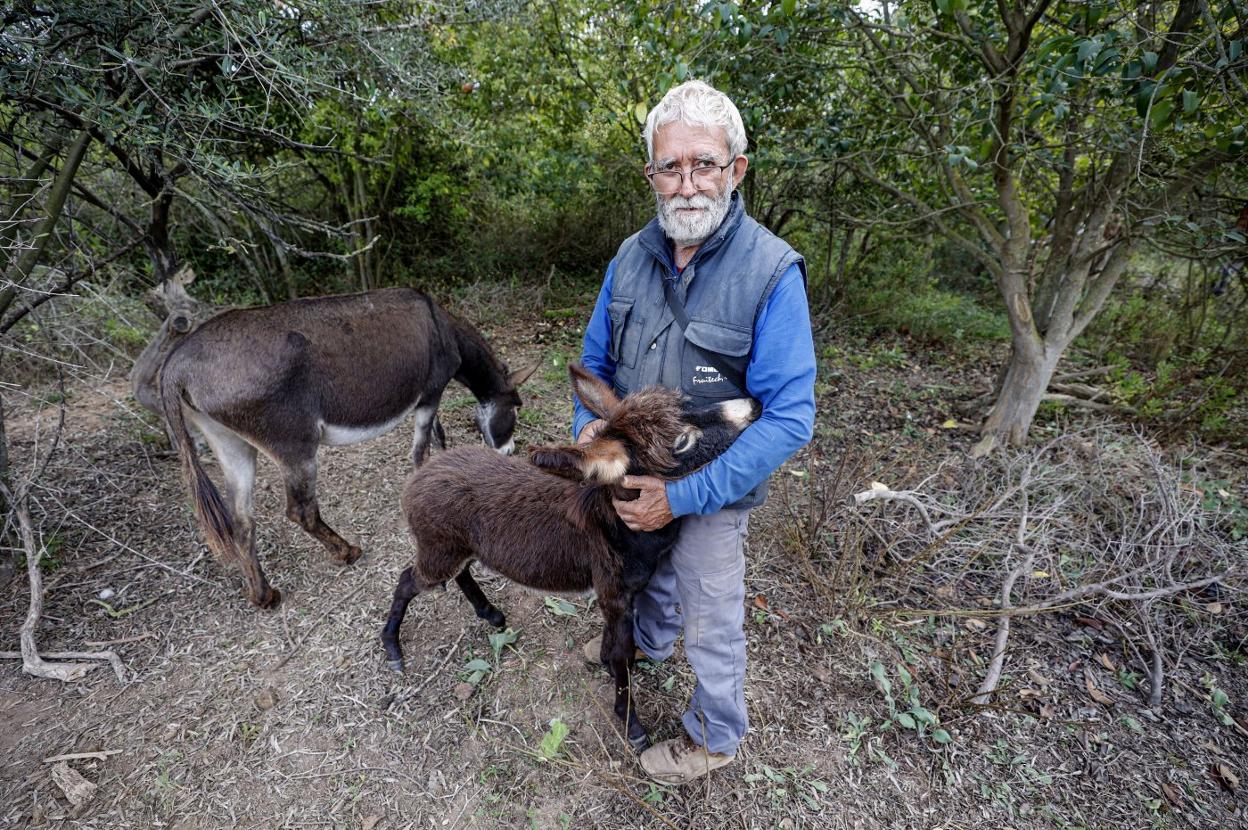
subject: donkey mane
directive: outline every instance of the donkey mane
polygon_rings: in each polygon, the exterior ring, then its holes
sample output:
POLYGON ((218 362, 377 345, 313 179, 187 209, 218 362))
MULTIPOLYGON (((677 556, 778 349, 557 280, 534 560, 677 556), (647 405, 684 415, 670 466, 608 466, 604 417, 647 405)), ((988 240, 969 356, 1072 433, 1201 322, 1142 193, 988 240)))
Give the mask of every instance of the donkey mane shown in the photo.
MULTIPOLYGON (((498 382, 498 377, 507 378, 507 368, 498 358, 482 334, 468 321, 452 312, 442 309, 442 313, 449 319, 462 360, 459 370, 455 377, 479 397, 488 397, 502 392, 503 388, 498 382)), ((431 302, 426 295, 426 302, 431 302)))

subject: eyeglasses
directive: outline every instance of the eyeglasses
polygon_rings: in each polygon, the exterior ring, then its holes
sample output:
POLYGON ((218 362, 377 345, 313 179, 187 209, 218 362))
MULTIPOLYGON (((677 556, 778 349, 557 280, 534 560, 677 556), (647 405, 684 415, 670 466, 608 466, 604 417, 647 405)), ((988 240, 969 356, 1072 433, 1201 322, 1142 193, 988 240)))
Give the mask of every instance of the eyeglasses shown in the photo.
MULTIPOLYGON (((703 191, 713 190, 716 186, 719 174, 734 163, 735 159, 723 165, 718 165, 708 162, 699 162, 690 170, 688 174, 695 189, 703 191)), ((673 169, 645 173, 657 193, 664 195, 672 195, 682 190, 685 173, 677 169, 673 169)))

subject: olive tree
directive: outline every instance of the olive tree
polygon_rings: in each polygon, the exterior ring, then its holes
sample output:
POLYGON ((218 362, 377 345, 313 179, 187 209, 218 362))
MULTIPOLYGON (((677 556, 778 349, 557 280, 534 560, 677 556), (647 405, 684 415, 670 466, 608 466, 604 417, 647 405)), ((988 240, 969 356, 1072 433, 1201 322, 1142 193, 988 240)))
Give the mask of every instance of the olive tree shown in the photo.
POLYGON ((1167 0, 1117 3, 1058 0, 941 0, 886 2, 881 5, 842 5, 837 12, 849 39, 838 53, 863 85, 844 101, 869 128, 847 159, 857 176, 890 196, 895 213, 926 224, 968 252, 992 274, 1010 323, 1011 349, 975 452, 1023 442, 1061 356, 1102 309, 1141 240, 1162 228, 1185 233, 1189 247, 1221 233, 1207 204, 1221 193, 1244 192, 1245 25, 1248 9, 1238 0, 1167 0))

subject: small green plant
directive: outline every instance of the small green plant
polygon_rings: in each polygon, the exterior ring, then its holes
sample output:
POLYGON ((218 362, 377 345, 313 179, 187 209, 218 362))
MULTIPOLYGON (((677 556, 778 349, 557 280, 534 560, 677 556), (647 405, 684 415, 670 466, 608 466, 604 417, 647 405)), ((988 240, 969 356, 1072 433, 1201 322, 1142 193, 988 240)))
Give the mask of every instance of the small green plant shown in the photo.
POLYGON ((1117 678, 1121 685, 1128 690, 1133 691, 1137 689, 1139 682, 1142 677, 1141 675, 1124 667, 1120 666, 1117 670, 1117 678))
POLYGON ((154 792, 162 808, 168 810, 172 808, 176 792, 180 787, 170 767, 175 764, 183 757, 179 751, 162 751, 156 760, 157 774, 154 784, 154 792))
POLYGON ((1248 506, 1229 490, 1230 485, 1225 479, 1211 480, 1195 480, 1185 476, 1185 481, 1201 495, 1202 509, 1216 517, 1217 526, 1227 533, 1236 542, 1248 537, 1248 506))
POLYGON ((662 803, 668 794, 666 789, 657 784, 648 782, 648 790, 646 794, 642 796, 642 800, 651 805, 656 806, 662 803))
POLYGON ((816 798, 830 791, 827 783, 820 779, 813 777, 814 765, 808 765, 799 770, 792 767, 786 767, 780 770, 764 764, 759 773, 747 773, 744 777, 745 782, 751 784, 762 784, 767 787, 769 796, 774 801, 795 798, 801 801, 814 812, 821 812, 822 806, 816 798))
POLYGON ((479 658, 475 658, 470 660, 465 664, 461 673, 461 679, 466 682, 474 686, 478 685, 485 676, 493 671, 493 666, 486 660, 479 658))
POLYGON ((952 739, 949 733, 939 725, 938 717, 920 703, 919 690, 907 668, 901 664, 896 665, 895 675, 898 683, 896 696, 894 685, 881 661, 871 661, 870 672, 877 688, 884 696, 888 711, 888 718, 880 728, 894 727, 915 732, 920 739, 931 738, 937 745, 949 744, 952 739))
POLYGON ((490 634, 488 639, 490 644, 493 662, 474 656, 465 663, 460 673, 461 680, 476 687, 489 674, 495 670, 503 649, 517 641, 519 633, 510 628, 503 631, 490 634))
POLYGON ((848 745, 848 760, 855 765, 860 762, 859 753, 865 748, 865 756, 869 760, 885 764, 890 767, 896 767, 897 763, 882 749, 882 738, 877 734, 872 734, 873 719, 869 715, 860 716, 855 712, 848 712, 842 721, 843 730, 841 737, 848 745))
POLYGON ((558 717, 550 721, 548 731, 543 735, 538 748, 539 756, 545 760, 552 760, 559 754, 563 743, 569 732, 569 727, 558 717))
POLYGON ((822 643, 824 637, 832 638, 835 637, 844 637, 848 635, 850 630, 848 624, 844 619, 836 618, 830 623, 825 623, 820 625, 816 639, 816 643, 822 643))
POLYGON ((260 725, 246 722, 240 722, 239 727, 240 737, 243 743, 248 745, 255 741, 259 736, 261 729, 260 725))
MULTIPOLYGON (((38 562, 40 571, 46 574, 51 574, 58 570, 61 566, 59 555, 63 547, 63 539, 57 534, 53 533, 44 538, 44 548, 38 562)), ((26 559, 23 555, 19 557, 18 567, 22 569, 26 568, 26 559)))
POLYGON ((501 632, 491 633, 488 638, 495 663, 499 660, 503 649, 507 646, 515 643, 518 638, 518 633, 510 627, 501 632))
POLYGON ((1013 752, 1008 742, 1004 739, 998 739, 991 748, 987 751, 986 756, 990 763, 998 766, 1009 767, 1014 767, 1026 764, 1029 758, 1025 755, 1013 752))
POLYGON ((1209 691, 1209 703, 1215 717, 1222 725, 1233 728, 1236 724, 1228 709, 1231 702, 1227 693, 1216 684, 1216 680, 1210 675, 1206 674, 1202 679, 1202 683, 1209 691))

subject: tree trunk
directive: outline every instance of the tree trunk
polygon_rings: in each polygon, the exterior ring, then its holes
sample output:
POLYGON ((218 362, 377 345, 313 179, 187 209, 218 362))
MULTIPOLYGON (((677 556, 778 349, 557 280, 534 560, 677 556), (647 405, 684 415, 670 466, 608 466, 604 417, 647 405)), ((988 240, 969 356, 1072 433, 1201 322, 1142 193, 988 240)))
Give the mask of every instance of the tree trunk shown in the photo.
POLYGON ((7 276, 9 283, 0 293, 0 317, 16 297, 18 288, 22 286, 46 249, 61 215, 75 176, 91 140, 90 134, 84 130, 79 133, 50 189, 44 216, 33 233, 29 249, 19 256, 7 276))
MULTIPOLYGON (((5 489, 0 488, 0 547, 5 548, 0 553, 0 587, 6 585, 16 572, 17 552, 16 540, 8 525, 11 507, 8 503, 5 494, 5 489)), ((8 450, 3 397, 0 395, 0 484, 8 485, 8 450)), ((4 357, 0 356, 0 362, 4 357)))
POLYGON ((971 451, 972 457, 980 457, 999 445, 1024 446, 1031 423, 1045 394, 1062 352, 1061 348, 1053 348, 1042 342, 1021 346, 1016 343, 1012 348, 1009 363, 995 402, 980 430, 982 438, 971 451))
POLYGON ((152 204, 151 218, 148 227, 146 247, 153 265, 153 275, 157 284, 163 283, 175 274, 179 268, 178 258, 169 235, 170 225, 170 212, 173 199, 172 191, 163 191, 152 204))

